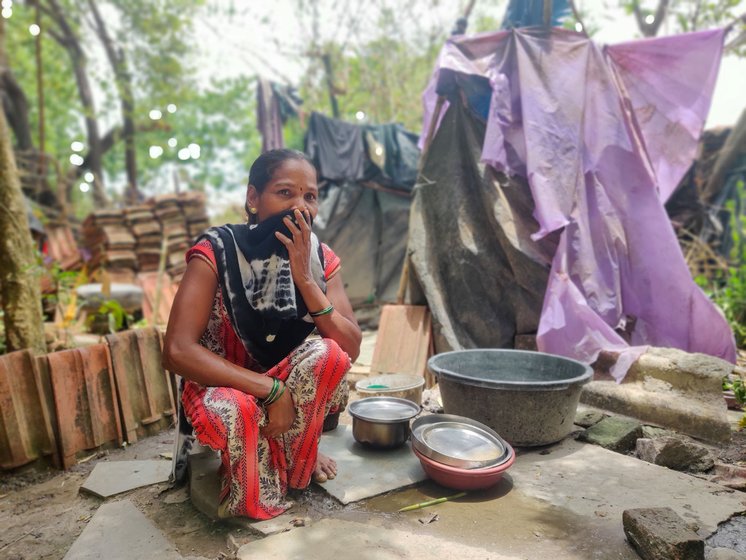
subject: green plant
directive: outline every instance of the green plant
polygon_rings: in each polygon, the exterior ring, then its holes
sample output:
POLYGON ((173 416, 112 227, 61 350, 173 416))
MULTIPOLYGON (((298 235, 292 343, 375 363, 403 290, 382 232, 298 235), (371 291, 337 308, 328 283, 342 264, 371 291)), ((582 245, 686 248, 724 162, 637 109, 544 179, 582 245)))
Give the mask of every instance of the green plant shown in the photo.
POLYGON ((90 331, 102 334, 105 332, 112 334, 121 330, 129 324, 133 322, 133 317, 125 311, 121 304, 115 300, 105 300, 99 307, 96 313, 89 316, 85 322, 90 331))
POLYGON ((711 296, 714 302, 721 308, 733 331, 735 336, 737 345, 740 347, 746 346, 746 263, 740 266, 730 268, 727 273, 724 284, 720 287, 713 290, 711 296))
POLYGON ((731 237, 727 246, 729 250, 727 257, 730 264, 729 268, 713 278, 707 278, 703 276, 696 277, 695 281, 722 310, 734 333, 737 345, 742 348, 746 346, 746 237, 743 232, 746 228, 746 212, 743 211, 746 206, 746 182, 742 179, 735 181, 735 189, 734 196, 725 204, 725 208, 730 216, 729 225, 731 237))

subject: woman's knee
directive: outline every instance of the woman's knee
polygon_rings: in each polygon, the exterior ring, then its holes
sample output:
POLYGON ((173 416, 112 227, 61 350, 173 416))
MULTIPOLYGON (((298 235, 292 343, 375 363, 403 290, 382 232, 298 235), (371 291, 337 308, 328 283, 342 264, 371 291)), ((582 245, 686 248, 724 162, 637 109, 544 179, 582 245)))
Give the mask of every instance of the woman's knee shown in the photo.
POLYGON ((329 338, 325 338, 320 341, 325 347, 325 350, 331 361, 342 360, 345 369, 349 369, 350 365, 350 359, 348 355, 335 340, 329 338))

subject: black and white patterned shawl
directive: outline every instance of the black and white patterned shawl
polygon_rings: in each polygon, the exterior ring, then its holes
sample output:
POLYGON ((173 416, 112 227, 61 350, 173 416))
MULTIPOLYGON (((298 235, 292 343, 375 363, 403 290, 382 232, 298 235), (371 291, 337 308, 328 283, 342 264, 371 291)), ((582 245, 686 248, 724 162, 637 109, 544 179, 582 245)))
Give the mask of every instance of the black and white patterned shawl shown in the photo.
MULTIPOLYGON (((258 225, 232 224, 208 229, 199 239, 206 239, 211 243, 215 257, 224 304, 233 327, 246 349, 262 366, 269 368, 281 361, 313 331, 314 323, 299 292, 293 283, 287 249, 274 235, 277 230, 292 239, 292 235, 282 220, 286 216, 294 217, 290 211, 266 219, 258 225)), ((322 290, 326 292, 323 249, 316 235, 311 233, 311 270, 313 278, 322 290)))

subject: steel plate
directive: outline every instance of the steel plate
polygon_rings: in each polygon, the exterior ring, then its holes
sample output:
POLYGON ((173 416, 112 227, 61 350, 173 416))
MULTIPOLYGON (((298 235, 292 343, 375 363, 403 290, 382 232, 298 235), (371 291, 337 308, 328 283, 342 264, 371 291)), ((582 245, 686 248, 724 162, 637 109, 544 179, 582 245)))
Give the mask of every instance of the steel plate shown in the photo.
POLYGON ((389 397, 370 397, 353 402, 349 406, 349 412, 351 416, 370 422, 379 423, 394 423, 403 421, 407 421, 417 415, 420 411, 420 407, 411 401, 404 399, 389 397))
POLYGON ((413 445, 421 453, 432 460, 454 467, 469 469, 488 468, 497 466, 509 459, 511 453, 510 448, 499 435, 489 428, 473 420, 450 415, 434 415, 417 420, 412 430, 413 445), (438 416, 449 416, 440 420, 438 416))

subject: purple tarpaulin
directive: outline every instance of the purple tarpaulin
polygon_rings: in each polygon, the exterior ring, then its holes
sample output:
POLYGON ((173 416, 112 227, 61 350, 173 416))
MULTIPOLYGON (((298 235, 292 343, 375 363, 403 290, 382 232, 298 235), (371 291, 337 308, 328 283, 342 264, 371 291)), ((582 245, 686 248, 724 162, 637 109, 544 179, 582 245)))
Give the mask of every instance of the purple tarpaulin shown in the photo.
POLYGON ((735 362, 735 342, 725 318, 693 281, 663 205, 691 164, 710 104, 722 51, 723 30, 716 30, 630 42, 601 49, 583 35, 564 30, 521 29, 454 39, 444 45, 432 82, 423 96, 425 111, 423 135, 428 132, 440 80, 451 71, 488 78, 492 91, 481 160, 510 175, 521 175, 527 178, 535 204, 534 216, 539 224, 534 240, 561 229, 561 239, 553 261, 538 333, 540 350, 592 362, 602 350, 623 352, 612 374, 621 381, 632 361, 649 345, 701 352, 735 362), (621 336, 620 331, 629 332, 629 341, 621 336))

